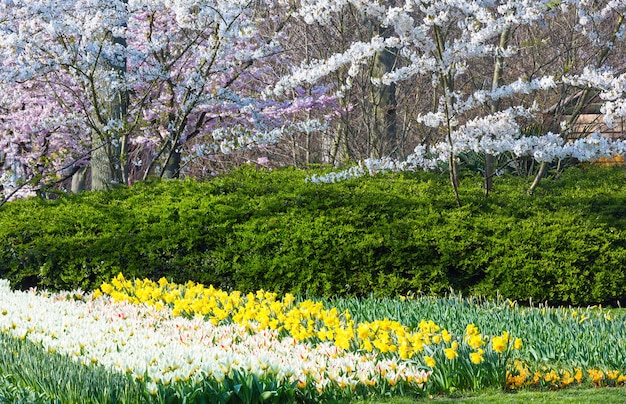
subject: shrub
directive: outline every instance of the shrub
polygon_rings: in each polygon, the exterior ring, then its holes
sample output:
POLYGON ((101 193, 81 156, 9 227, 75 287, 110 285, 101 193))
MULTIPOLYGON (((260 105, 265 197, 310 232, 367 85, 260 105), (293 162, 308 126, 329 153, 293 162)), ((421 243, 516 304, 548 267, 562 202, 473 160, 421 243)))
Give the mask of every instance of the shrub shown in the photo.
POLYGON ((496 180, 496 190, 487 199, 481 194, 481 176, 471 174, 464 177, 461 189, 465 207, 457 209, 446 178, 432 173, 387 174, 335 184, 317 185, 304 181, 311 172, 289 168, 270 172, 247 167, 203 183, 191 180, 148 182, 104 192, 91 192, 50 200, 34 199, 11 202, 0 211, 0 277, 10 279, 14 287, 43 287, 52 289, 93 288, 122 271, 126 276, 157 279, 164 276, 175 282, 193 281, 246 292, 261 289, 321 296, 354 295, 390 296, 412 292, 442 294, 450 290, 493 297, 499 293, 510 299, 544 301, 560 304, 616 303, 626 297, 626 278, 621 270, 626 262, 624 196, 623 185, 626 174, 621 168, 569 168, 560 178, 547 179, 534 195, 526 195, 527 179, 505 176, 496 180))

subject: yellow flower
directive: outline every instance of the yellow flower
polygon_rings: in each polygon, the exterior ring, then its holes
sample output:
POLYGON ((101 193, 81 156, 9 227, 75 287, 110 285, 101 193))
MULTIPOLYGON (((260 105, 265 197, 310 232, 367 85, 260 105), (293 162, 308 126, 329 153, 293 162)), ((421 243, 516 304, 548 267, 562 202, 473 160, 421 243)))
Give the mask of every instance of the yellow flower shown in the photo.
POLYGON ((430 356, 424 356, 424 361, 427 366, 431 368, 433 368, 436 366, 436 362, 434 358, 430 356))
POLYGON ((357 336, 361 339, 367 339, 369 335, 369 324, 367 323, 360 323, 357 328, 357 336))
POLYGON ((410 352, 408 344, 405 342, 399 345, 398 353, 399 357, 403 360, 409 359, 411 356, 411 352, 410 352))
POLYGON ((371 342, 368 340, 363 340, 360 345, 362 349, 363 349, 368 352, 370 352, 373 350, 373 346, 371 342))
POLYGON ((484 360, 483 356, 484 352, 482 349, 478 349, 478 351, 476 352, 470 353, 470 359, 473 364, 479 364, 483 362, 484 360))
POLYGON ((504 352, 506 350, 508 343, 504 337, 500 336, 496 336, 492 337, 492 348, 495 352, 500 353, 504 352))
POLYGON ((444 329, 441 334, 441 336, 445 343, 449 343, 451 339, 451 335, 449 333, 446 329, 444 329))
POLYGON ((466 334, 467 336, 471 336, 479 334, 479 331, 477 326, 473 324, 468 324, 466 328, 466 334))
POLYGON ((587 371, 592 383, 596 386, 601 386, 605 375, 603 371, 601 370, 590 369, 587 371))
POLYGON ((428 321, 422 320, 418 326, 420 330, 421 331, 425 333, 435 333, 439 331, 440 327, 437 325, 431 320, 428 321))
POLYGON ((535 385, 539 383, 539 382, 542 378, 542 376, 541 372, 537 371, 536 371, 533 376, 533 378, 531 382, 531 384, 535 385))
POLYGON ((582 382, 583 376, 582 370, 577 368, 575 371, 574 378, 579 385, 582 382))
POLYGON ((100 289, 103 293, 108 294, 110 295, 114 288, 113 287, 113 286, 107 283, 103 283, 100 287, 100 289))
POLYGON ((155 300, 161 299, 162 293, 162 289, 160 288, 154 288, 150 293, 150 297, 155 300))
POLYGON ((571 375, 569 371, 564 371, 561 379, 561 383, 560 387, 566 387, 573 383, 574 382, 574 378, 571 375))
POLYGON ((545 382, 556 384, 558 384, 559 380, 559 376, 557 374, 554 370, 552 370, 549 372, 544 374, 544 378, 545 382))
POLYGON ((483 338, 481 334, 475 334, 470 336, 469 337, 467 341, 467 342, 470 347, 475 350, 481 347, 484 343, 484 342, 483 338))
POLYGON ((444 351, 445 355, 447 359, 452 360, 458 356, 458 353, 455 349, 451 347, 452 348, 445 348, 444 351))
POLYGON ((514 342, 513 347, 516 350, 520 350, 522 347, 522 342, 521 338, 516 338, 514 342))

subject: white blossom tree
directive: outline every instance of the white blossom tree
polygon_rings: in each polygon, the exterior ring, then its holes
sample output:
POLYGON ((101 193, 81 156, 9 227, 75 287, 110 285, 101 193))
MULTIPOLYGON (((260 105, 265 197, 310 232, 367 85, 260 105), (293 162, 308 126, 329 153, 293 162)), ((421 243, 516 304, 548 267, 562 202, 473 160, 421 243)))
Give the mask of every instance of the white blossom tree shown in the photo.
MULTIPOLYGON (((432 110, 420 114, 418 120, 424 125, 438 130, 442 141, 419 145, 404 161, 388 157, 363 160, 359 167, 322 177, 314 177, 313 181, 334 181, 342 178, 387 170, 432 169, 441 161, 446 161, 456 199, 459 204, 457 159, 460 154, 471 151, 494 157, 508 152, 515 156, 530 156, 540 163, 571 157, 582 160, 623 152, 623 143, 599 138, 598 134, 566 143, 567 125, 560 134, 550 131, 540 136, 525 137, 523 128, 537 119, 542 107, 525 95, 556 91, 558 86, 575 84, 579 86, 587 75, 580 76, 577 72, 551 71, 546 67, 538 77, 502 77, 502 66, 522 55, 521 48, 509 45, 509 37, 521 27, 541 28, 548 19, 574 10, 577 16, 575 30, 594 44, 598 63, 595 68, 601 68, 608 52, 624 40, 624 29, 621 22, 626 8, 624 2, 612 1, 600 6, 598 2, 579 0, 545 1, 503 0, 406 1, 398 6, 389 6, 382 2, 346 1, 329 1, 304 1, 300 14, 306 21, 323 24, 342 7, 356 7, 368 18, 392 29, 393 33, 374 37, 368 42, 355 42, 342 52, 300 66, 280 81, 273 91, 279 94, 302 83, 314 83, 340 68, 347 67, 353 78, 374 55, 386 49, 394 49, 401 60, 392 71, 372 80, 383 85, 420 77, 430 80, 437 101, 432 110), (496 61, 490 86, 478 89, 467 84, 472 69, 482 60, 496 61), (612 30, 599 29, 611 23, 612 30), (509 106, 503 107, 504 99, 509 106)), ((603 68, 602 72, 609 76, 607 83, 594 78, 585 81, 585 85, 600 89, 607 102, 603 108, 609 123, 612 115, 623 113, 623 90, 620 86, 622 78, 603 68)), ((348 89, 352 84, 349 77, 343 84, 348 89)))

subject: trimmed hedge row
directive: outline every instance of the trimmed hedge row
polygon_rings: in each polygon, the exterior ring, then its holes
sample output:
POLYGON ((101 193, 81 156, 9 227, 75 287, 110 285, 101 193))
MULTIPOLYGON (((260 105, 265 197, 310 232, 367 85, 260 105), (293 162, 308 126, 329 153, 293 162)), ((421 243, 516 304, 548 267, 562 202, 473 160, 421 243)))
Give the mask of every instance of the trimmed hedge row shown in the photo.
POLYGON ((456 208, 446 177, 430 173, 387 174, 335 184, 315 185, 304 180, 311 172, 287 169, 272 172, 247 167, 204 183, 190 180, 143 183, 127 188, 62 197, 56 200, 31 199, 9 203, 0 212, 0 276, 19 288, 40 287, 52 289, 93 288, 120 272, 129 277, 167 278, 177 282, 193 281, 246 292, 261 289, 320 296, 367 295, 390 296, 415 291, 440 294, 453 289, 465 294, 500 295, 522 301, 548 301, 554 304, 613 304, 626 298, 626 209, 625 170, 617 168, 571 168, 561 178, 545 180, 542 189, 531 196, 526 194, 527 180, 513 177, 498 178, 496 192, 486 199, 481 192, 481 178, 469 173, 462 181, 463 208, 456 208))

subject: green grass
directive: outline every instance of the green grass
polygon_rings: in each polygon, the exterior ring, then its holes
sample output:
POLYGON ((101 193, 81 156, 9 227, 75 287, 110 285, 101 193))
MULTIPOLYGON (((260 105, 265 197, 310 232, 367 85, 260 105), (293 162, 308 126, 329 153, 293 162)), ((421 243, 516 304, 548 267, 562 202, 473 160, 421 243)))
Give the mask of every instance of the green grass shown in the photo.
POLYGON ((502 404, 532 403, 541 404, 558 404, 562 403, 573 404, 588 404, 592 403, 603 404, 621 404, 626 403, 626 388, 573 388, 569 389, 554 391, 520 391, 511 393, 507 393, 499 391, 488 391, 456 397, 437 397, 425 399, 415 399, 404 397, 400 397, 385 399, 380 398, 363 401, 362 403, 375 404, 394 404, 425 403, 444 404, 448 403, 471 404, 485 403, 502 404))

